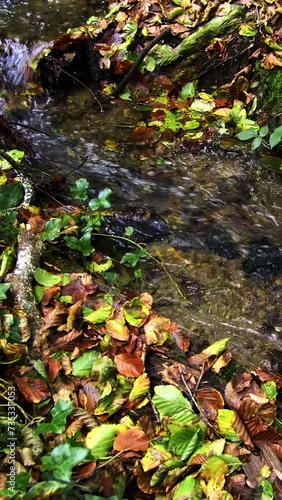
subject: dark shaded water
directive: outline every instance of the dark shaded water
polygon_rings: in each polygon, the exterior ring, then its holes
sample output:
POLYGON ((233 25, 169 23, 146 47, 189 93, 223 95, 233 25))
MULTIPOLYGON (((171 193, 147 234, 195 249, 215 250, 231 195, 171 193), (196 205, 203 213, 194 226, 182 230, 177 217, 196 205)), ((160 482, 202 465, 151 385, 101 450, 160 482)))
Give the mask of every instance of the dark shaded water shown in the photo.
MULTIPOLYGON (((281 307, 282 267, 282 226, 281 176, 262 164, 262 160, 231 151, 219 149, 205 150, 196 155, 186 150, 171 154, 169 145, 159 145, 155 148, 137 146, 127 141, 128 135, 142 116, 134 103, 122 101, 108 103, 103 113, 87 89, 72 89, 63 100, 49 97, 34 98, 25 105, 19 97, 16 80, 2 98, 3 113, 9 113, 31 139, 39 157, 34 174, 43 180, 57 173, 67 173, 85 162, 71 177, 86 176, 95 191, 107 186, 112 187, 114 204, 125 211, 130 207, 145 208, 162 216, 170 225, 173 233, 163 241, 149 245, 152 253, 160 258, 170 272, 172 280, 180 287, 187 300, 183 301, 172 282, 159 269, 152 269, 148 286, 153 295, 159 311, 211 341, 224 336, 231 336, 233 348, 240 360, 251 365, 261 363, 280 370, 282 327, 281 307)), ((39 41, 48 41, 71 26, 78 24, 92 14, 90 5, 79 1, 65 2, 8 2, 0 2, 1 30, 4 39, 18 37, 17 45, 11 42, 13 49, 2 59, 6 79, 12 80, 27 56, 25 50, 31 52, 39 41)), ((275 160, 269 159, 270 166, 275 160)))

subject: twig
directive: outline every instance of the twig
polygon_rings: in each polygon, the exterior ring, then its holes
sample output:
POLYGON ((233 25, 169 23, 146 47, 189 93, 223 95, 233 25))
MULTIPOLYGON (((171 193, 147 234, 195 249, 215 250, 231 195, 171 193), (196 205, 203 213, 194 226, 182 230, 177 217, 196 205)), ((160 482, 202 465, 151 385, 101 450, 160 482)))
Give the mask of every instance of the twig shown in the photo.
POLYGON ((135 72, 138 68, 145 57, 152 48, 171 31, 170 27, 167 27, 159 33, 159 35, 155 37, 152 41, 148 43, 148 45, 142 50, 137 59, 131 67, 127 74, 124 78, 119 84, 113 91, 111 95, 112 97, 116 97, 120 94, 127 84, 132 77, 135 72))
POLYGON ((81 85, 87 90, 89 91, 92 96, 99 106, 101 112, 104 112, 104 110, 100 102, 92 90, 80 80, 73 75, 69 73, 60 66, 54 61, 53 61, 54 63, 60 71, 64 73, 70 77, 81 85))
POLYGON ((200 408, 195 398, 192 393, 192 392, 186 382, 185 378, 183 374, 181 364, 179 367, 181 381, 184 386, 185 390, 185 391, 194 405, 197 409, 202 419, 206 424, 209 427, 213 429, 213 427, 211 423, 209 421, 204 413, 200 408))

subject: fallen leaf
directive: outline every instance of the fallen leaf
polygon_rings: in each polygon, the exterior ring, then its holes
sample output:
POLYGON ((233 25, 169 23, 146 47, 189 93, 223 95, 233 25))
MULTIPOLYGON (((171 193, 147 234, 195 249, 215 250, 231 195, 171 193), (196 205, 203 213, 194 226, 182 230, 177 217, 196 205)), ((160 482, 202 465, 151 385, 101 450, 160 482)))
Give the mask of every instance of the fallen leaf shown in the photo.
POLYGON ((42 380, 29 377, 23 377, 21 378, 17 378, 16 381, 18 387, 20 391, 23 395, 26 400, 31 403, 38 403, 46 399, 51 396, 51 394, 46 383, 42 380))
POLYGON ((127 353, 123 353, 115 356, 114 361, 117 368, 120 374, 130 377, 137 377, 143 374, 144 370, 144 364, 141 358, 127 353))
POLYGON ((148 449, 149 443, 148 437, 146 435, 143 431, 136 428, 131 428, 119 434, 115 439, 113 447, 115 451, 145 451, 148 449))

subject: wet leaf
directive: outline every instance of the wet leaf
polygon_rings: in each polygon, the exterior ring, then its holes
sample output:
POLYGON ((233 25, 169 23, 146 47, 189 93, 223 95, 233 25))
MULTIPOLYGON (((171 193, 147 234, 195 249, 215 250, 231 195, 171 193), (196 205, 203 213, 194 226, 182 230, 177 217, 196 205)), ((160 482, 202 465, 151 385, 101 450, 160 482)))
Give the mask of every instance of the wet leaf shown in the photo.
POLYGON ((11 285, 11 283, 0 283, 0 300, 5 300, 7 297, 6 292, 10 289, 11 285))
POLYGON ((163 445, 159 445, 157 444, 149 448, 144 456, 141 460, 141 462, 144 472, 146 472, 156 468, 157 467, 161 464, 166 462, 171 459, 172 459, 172 455, 163 445))
POLYGON ((149 441, 147 435, 143 431, 136 428, 131 428, 119 434, 115 439, 113 447, 114 451, 146 451, 149 445, 149 441))
POLYGON ((200 443, 200 436, 199 438, 200 428, 191 427, 189 428, 183 428, 173 432, 170 438, 169 443, 169 450, 175 455, 179 456, 182 461, 186 461, 192 454, 200 443))
POLYGON ((29 377, 24 377, 20 378, 17 378, 16 381, 18 387, 21 392, 26 400, 31 403, 38 403, 46 399, 51 396, 50 392, 46 383, 42 380, 29 377))
POLYGON ((166 318, 156 316, 151 319, 144 325, 145 339, 147 345, 162 345, 166 341, 169 336, 168 331, 170 327, 170 320, 166 318))
POLYGON ((106 425, 108 424, 103 424, 91 430, 87 435, 85 439, 85 444, 87 448, 91 450, 91 455, 96 459, 102 458, 107 456, 108 452, 112 449, 116 433, 116 425, 112 424, 106 425))
POLYGON ((76 179, 74 186, 70 189, 74 198, 75 199, 81 201, 87 201, 88 199, 88 195, 89 183, 86 178, 81 178, 77 180, 76 179))
POLYGON ((144 370, 144 364, 141 358, 132 354, 122 353, 123 354, 116 355, 114 359, 115 364, 119 373, 128 377, 138 377, 143 374, 144 370))

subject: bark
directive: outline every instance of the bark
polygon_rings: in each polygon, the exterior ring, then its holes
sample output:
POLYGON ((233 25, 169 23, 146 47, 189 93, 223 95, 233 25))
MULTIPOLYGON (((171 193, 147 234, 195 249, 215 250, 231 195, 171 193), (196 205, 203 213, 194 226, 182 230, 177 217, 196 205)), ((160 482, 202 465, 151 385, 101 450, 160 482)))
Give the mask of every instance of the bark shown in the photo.
POLYGON ((174 82, 184 79, 190 79, 195 71, 195 65, 197 61, 211 42, 216 38, 223 38, 231 33, 236 35, 239 28, 245 15, 245 11, 244 7, 238 6, 230 6, 230 12, 225 16, 217 16, 213 18, 208 22, 201 26, 193 33, 189 36, 175 48, 181 58, 176 60, 171 66, 167 73, 174 82))
POLYGON ((12 294, 14 298, 15 306, 21 310, 26 314, 30 331, 32 344, 31 349, 31 355, 32 359, 41 359, 45 341, 42 331, 44 325, 44 321, 38 309, 32 290, 33 275, 36 267, 38 267, 40 259, 44 249, 44 244, 39 238, 28 229, 23 229, 19 236, 18 243, 17 260, 15 269, 11 274, 7 276, 6 280, 12 283, 12 294))

